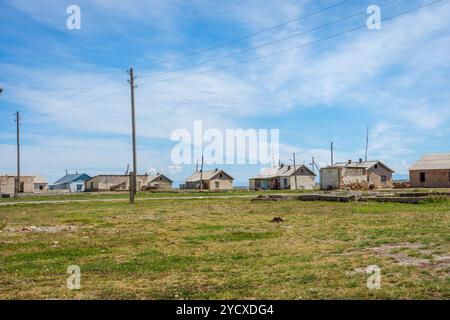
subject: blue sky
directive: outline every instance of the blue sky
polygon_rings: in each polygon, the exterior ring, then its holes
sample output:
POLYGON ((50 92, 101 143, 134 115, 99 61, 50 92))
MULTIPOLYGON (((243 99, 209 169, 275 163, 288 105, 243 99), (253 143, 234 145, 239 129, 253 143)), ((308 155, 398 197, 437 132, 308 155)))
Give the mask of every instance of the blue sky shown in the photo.
MULTIPOLYGON (((139 170, 164 172, 178 183, 192 172, 194 166, 173 167, 169 153, 176 143, 170 140, 171 133, 178 128, 192 129, 194 120, 202 120, 206 128, 231 129, 235 128, 280 129, 281 160, 286 163, 295 151, 300 163, 308 163, 313 155, 321 166, 329 163, 329 141, 334 140, 336 162, 363 157, 366 125, 371 126, 369 158, 383 160, 399 174, 406 174, 409 166, 424 153, 450 152, 450 1, 447 0, 383 23, 381 30, 371 31, 364 29, 311 45, 316 40, 365 24, 368 14, 363 14, 325 28, 254 50, 192 68, 158 75, 153 73, 172 71, 251 48, 313 28, 365 10, 371 4, 379 5, 388 1, 351 1, 321 13, 213 50, 169 62, 172 58, 236 39, 300 17, 343 1, 248 0, 244 1, 168 0, 149 1, 1 0, 0 11, 0 85, 6 91, 0 98, 0 173, 15 172, 15 134, 14 111, 22 112, 22 172, 43 175, 51 182, 63 175, 66 169, 90 174, 123 173, 131 161, 129 99, 126 69, 135 66, 138 86, 136 92, 139 170), (71 3, 81 7, 81 30, 66 29, 67 8, 71 3), (299 49, 207 73, 192 74, 259 57, 299 45, 299 49), (115 95, 94 100, 122 90, 115 95)), ((397 0, 382 7, 382 19, 430 2, 397 0)), ((224 166, 236 179, 238 185, 246 184, 249 177, 258 173, 262 166, 258 165, 224 166)))

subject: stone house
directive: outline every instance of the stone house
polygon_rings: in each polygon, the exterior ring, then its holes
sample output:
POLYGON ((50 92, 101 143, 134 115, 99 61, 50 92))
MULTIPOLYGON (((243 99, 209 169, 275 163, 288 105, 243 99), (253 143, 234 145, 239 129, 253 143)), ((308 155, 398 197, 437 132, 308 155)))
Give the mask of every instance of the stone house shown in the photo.
POLYGON ((410 182, 410 186, 414 188, 450 188, 450 153, 444 153, 440 154, 431 154, 422 156, 422 158, 413 164, 413 166, 409 170, 410 182))
POLYGON ((147 190, 168 190, 172 189, 172 187, 173 181, 166 176, 158 173, 156 176, 149 176, 147 186, 147 190))
POLYGON ((377 160, 373 161, 364 161, 360 158, 358 162, 352 162, 352 161, 336 163, 335 166, 338 167, 366 168, 367 172, 367 176, 368 188, 372 189, 389 188, 393 188, 393 175, 394 171, 381 161, 377 160))
POLYGON ((214 191, 227 190, 233 190, 233 178, 229 174, 222 170, 216 169, 211 171, 198 171, 193 174, 185 180, 184 189, 193 190, 210 190, 214 191), (201 189, 201 184, 204 186, 201 189))

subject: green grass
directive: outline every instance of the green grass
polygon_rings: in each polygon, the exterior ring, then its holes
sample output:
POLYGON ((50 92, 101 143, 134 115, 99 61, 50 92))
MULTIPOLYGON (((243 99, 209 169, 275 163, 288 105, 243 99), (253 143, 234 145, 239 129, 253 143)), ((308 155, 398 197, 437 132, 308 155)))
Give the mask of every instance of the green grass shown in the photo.
POLYGON ((449 201, 431 201, 423 204, 302 202, 298 201, 252 202, 248 199, 221 199, 177 200, 175 196, 172 200, 142 201, 133 206, 121 202, 115 203, 22 204, 15 206, 0 207, 0 298, 9 299, 297 299, 449 299, 450 205, 449 201), (370 290, 366 288, 367 275, 360 271, 373 264, 380 266, 382 274, 382 286, 380 290, 370 290), (66 288, 67 268, 70 264, 81 267, 81 290, 70 291, 66 288), (29 226, 42 227, 55 227, 56 233, 22 231, 29 226), (286 222, 279 224, 270 222, 275 217, 282 217, 286 222), (72 225, 71 231, 57 228, 72 225), (417 261, 428 261, 423 265, 415 265, 417 261))
MULTIPOLYGON (((0 202, 13 202, 18 201, 22 202, 31 201, 50 201, 73 200, 86 200, 109 199, 128 199, 129 195, 128 192, 108 192, 100 193, 78 193, 56 194, 48 194, 44 193, 40 194, 20 194, 17 200, 12 197, 6 198, 0 198, 0 202)), ((289 190, 267 191, 229 190, 230 191, 201 191, 173 190, 171 191, 160 191, 138 192, 136 198, 139 199, 166 197, 182 197, 205 196, 235 196, 256 195, 273 193, 282 194, 297 194, 302 191, 289 190)))

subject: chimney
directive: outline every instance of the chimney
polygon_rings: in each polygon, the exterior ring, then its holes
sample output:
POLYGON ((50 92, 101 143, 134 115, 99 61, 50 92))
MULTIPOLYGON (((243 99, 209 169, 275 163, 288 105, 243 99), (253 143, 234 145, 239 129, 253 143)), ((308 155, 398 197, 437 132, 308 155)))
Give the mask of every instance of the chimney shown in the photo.
POLYGON ((218 168, 217 169, 216 167, 215 172, 218 172, 218 168))
POLYGON ((290 164, 288 167, 288 170, 292 169, 291 168, 290 164))
POLYGON ((359 160, 360 165, 361 163, 362 165, 363 160, 361 157, 359 160))
POLYGON ((352 160, 348 160, 348 164, 352 164, 352 160))
POLYGON ((282 162, 280 165, 280 168, 284 168, 284 164, 282 162))
POLYGON ((68 175, 68 170, 66 168, 66 175, 68 175))

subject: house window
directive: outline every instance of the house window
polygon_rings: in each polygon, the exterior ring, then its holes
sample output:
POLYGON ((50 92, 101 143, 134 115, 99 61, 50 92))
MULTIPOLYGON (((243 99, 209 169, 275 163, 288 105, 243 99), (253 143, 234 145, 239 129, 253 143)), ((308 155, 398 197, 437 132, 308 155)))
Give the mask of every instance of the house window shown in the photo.
POLYGON ((420 182, 425 182, 426 180, 426 173, 425 172, 421 172, 420 175, 420 182))
POLYGON ((79 191, 77 192, 82 191, 82 185, 80 184, 79 183, 76 187, 76 190, 79 191))
POLYGON ((223 174, 220 174, 220 178, 223 178, 223 174))
POLYGON ((219 189, 219 183, 217 180, 215 183, 215 188, 218 189, 219 189))
POLYGON ((450 170, 449 172, 449 183, 450 181, 450 170))
POLYGON ((383 175, 382 177, 381 175, 381 182, 387 182, 387 177, 383 175))
POLYGON ((284 181, 284 187, 287 188, 288 186, 288 179, 285 178, 284 181))
POLYGON ((378 167, 377 163, 374 167, 376 170, 378 167))

